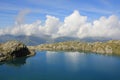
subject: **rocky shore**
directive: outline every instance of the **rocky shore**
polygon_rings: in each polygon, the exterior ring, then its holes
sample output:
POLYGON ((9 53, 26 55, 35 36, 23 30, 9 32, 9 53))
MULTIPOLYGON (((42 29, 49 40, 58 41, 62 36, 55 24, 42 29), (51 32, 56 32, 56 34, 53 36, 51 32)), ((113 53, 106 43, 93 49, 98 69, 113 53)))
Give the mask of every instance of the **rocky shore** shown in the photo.
POLYGON ((42 50, 57 51, 78 51, 87 52, 91 52, 103 54, 113 55, 111 54, 116 55, 120 55, 120 40, 109 40, 111 41, 103 42, 95 42, 91 43, 83 42, 72 41, 62 42, 50 44, 43 44, 36 46, 28 46, 29 49, 36 50, 42 50))
POLYGON ((22 42, 16 41, 9 41, 5 43, 1 43, 0 46, 0 62, 3 61, 5 61, 19 57, 28 56, 36 55, 34 54, 36 53, 32 50, 28 49, 26 45, 25 46, 22 42))
POLYGON ((114 55, 120 55, 120 40, 109 40, 111 41, 103 42, 95 42, 91 43, 85 42, 72 41, 62 42, 50 44, 42 44, 35 46, 27 46, 21 42, 17 41, 9 41, 5 43, 0 43, 0 62, 3 61, 5 61, 19 57, 27 56, 31 56, 35 55, 35 50, 39 50, 42 51, 40 50, 53 51, 75 51, 88 52, 92 52, 101 54, 114 55))

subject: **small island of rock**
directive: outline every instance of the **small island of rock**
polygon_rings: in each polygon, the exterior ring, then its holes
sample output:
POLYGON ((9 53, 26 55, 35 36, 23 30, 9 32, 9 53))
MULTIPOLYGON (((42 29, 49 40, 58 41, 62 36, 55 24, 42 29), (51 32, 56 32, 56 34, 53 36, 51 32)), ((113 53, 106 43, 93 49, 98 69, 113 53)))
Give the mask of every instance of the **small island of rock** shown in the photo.
POLYGON ((1 43, 0 46, 0 62, 3 61, 5 61, 19 57, 27 56, 31 56, 35 54, 36 53, 32 50, 29 50, 26 45, 19 41, 14 41, 16 40, 12 41, 9 41, 5 43, 1 43))

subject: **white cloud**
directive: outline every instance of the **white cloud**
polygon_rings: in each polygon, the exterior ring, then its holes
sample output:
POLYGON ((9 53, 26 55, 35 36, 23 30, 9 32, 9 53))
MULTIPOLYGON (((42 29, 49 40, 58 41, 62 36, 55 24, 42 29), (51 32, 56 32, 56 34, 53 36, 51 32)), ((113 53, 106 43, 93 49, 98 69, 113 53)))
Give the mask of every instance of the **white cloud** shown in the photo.
POLYGON ((47 15, 46 18, 45 23, 43 23, 39 20, 31 24, 20 24, 22 23, 21 20, 23 20, 25 15, 29 12, 28 11, 23 14, 22 13, 22 18, 17 20, 17 23, 21 23, 11 28, 8 28, 0 29, 0 35, 8 34, 17 35, 34 35, 38 36, 43 35, 51 35, 51 37, 67 36, 72 37, 77 37, 81 38, 88 37, 106 37, 116 39, 120 39, 119 37, 120 31, 120 21, 117 16, 113 15, 109 16, 108 18, 103 16, 99 18, 99 19, 92 22, 88 22, 87 20, 87 16, 84 16, 80 15, 79 11, 75 10, 72 14, 66 17, 65 16, 64 22, 61 22, 58 17, 57 19, 55 16, 53 16, 47 15))
POLYGON ((120 30, 120 22, 118 18, 116 17, 118 16, 113 15, 107 18, 105 17, 101 17, 100 19, 93 22, 92 31, 91 36, 95 36, 104 37, 117 38, 119 38, 120 30))
POLYGON ((43 28, 45 32, 45 34, 50 35, 55 35, 56 34, 58 30, 61 25, 61 23, 58 18, 55 18, 57 17, 47 15, 46 18, 47 18, 43 27, 43 28))
POLYGON ((76 34, 78 30, 81 26, 81 25, 85 24, 85 23, 87 19, 87 17, 85 16, 81 16, 78 11, 75 10, 73 13, 74 14, 70 14, 72 15, 66 17, 63 24, 59 29, 58 34, 60 34, 62 36, 76 36, 76 34))

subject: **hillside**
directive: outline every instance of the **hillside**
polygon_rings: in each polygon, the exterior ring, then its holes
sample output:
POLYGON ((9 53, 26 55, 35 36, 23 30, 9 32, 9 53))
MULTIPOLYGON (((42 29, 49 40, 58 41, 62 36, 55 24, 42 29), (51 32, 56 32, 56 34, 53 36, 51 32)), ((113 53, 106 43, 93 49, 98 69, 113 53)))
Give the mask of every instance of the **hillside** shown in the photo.
POLYGON ((103 54, 108 54, 112 55, 110 54, 120 55, 120 40, 109 40, 111 41, 101 42, 86 42, 72 41, 61 42, 50 44, 43 44, 36 46, 29 46, 30 49, 39 50, 52 50, 55 51, 53 50, 59 51, 57 50, 62 51, 78 51, 87 52, 91 52, 103 54))

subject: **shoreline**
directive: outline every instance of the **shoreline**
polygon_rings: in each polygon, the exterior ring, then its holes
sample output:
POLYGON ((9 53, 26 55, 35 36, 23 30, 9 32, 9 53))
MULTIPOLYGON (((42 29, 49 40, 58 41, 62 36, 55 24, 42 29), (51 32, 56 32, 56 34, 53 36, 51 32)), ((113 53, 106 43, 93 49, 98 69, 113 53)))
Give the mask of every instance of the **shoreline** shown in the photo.
POLYGON ((71 41, 61 42, 49 44, 42 44, 35 46, 28 46, 28 48, 32 50, 45 51, 75 51, 86 52, 90 52, 98 54, 102 54, 113 55, 120 55, 120 40, 109 40, 111 41, 101 42, 95 42, 91 43, 85 42, 71 41))

